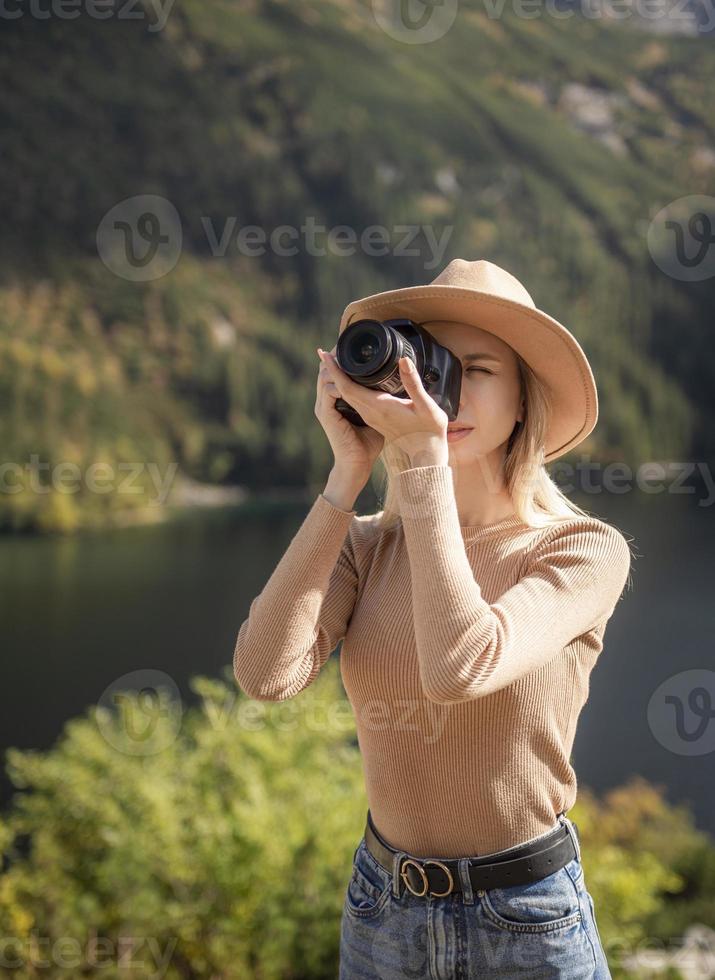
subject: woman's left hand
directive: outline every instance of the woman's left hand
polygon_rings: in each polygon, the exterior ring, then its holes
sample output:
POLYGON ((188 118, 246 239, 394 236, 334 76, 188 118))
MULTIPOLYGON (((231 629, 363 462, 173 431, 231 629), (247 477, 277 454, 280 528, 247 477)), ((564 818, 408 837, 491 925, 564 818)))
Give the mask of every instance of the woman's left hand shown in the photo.
POLYGON ((385 439, 385 443, 395 443, 411 456, 419 456, 423 465, 447 463, 449 455, 447 436, 448 416, 426 391, 412 361, 405 357, 399 359, 400 379, 409 398, 397 397, 387 392, 368 388, 353 381, 338 365, 334 355, 326 353, 324 360, 341 397, 358 412, 367 425, 381 433, 385 439))

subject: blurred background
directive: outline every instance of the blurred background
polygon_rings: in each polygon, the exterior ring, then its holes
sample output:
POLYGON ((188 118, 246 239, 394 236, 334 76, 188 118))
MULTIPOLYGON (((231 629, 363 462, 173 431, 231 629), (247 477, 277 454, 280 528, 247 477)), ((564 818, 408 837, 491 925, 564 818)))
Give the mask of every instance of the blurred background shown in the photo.
MULTIPOLYGON (((576 503, 619 527, 636 549, 631 586, 611 619, 573 749, 580 794, 571 814, 582 834, 585 870, 613 977, 715 978, 715 684, 711 557, 715 548, 715 361, 711 347, 715 298, 715 12, 711 2, 459 0, 6 0, 1 12, 0 73, 3 180, 0 184, 0 597, 3 638, 0 666, 0 971, 16 977, 335 978, 340 911, 366 809, 354 724, 333 653, 316 683, 286 705, 251 703, 236 686, 230 666, 237 630, 325 481, 333 458, 314 411, 318 345, 331 350, 345 304, 379 290, 430 282, 453 257, 490 259, 523 281, 537 304, 573 330, 592 363, 600 395, 600 421, 589 439, 549 469, 576 503), (326 722, 314 708, 328 698, 337 710, 326 722)), ((378 510, 378 472, 356 504, 359 514, 378 510)))

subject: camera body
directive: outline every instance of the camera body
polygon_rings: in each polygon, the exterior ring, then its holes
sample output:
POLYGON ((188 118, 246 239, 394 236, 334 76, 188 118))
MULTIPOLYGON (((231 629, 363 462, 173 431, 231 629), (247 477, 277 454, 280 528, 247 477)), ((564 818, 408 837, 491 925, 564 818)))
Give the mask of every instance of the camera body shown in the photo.
MULTIPOLYGON (((336 359, 339 366, 353 381, 366 387, 385 391, 397 397, 409 398, 400 378, 399 357, 406 356, 413 361, 425 390, 446 413, 450 422, 454 421, 458 415, 462 377, 461 363, 449 349, 439 344, 425 328, 408 319, 399 318, 382 321, 369 319, 358 320, 351 324, 340 334, 336 348, 336 359)), ((363 426, 367 425, 357 411, 340 397, 335 403, 335 408, 354 425, 363 426)))

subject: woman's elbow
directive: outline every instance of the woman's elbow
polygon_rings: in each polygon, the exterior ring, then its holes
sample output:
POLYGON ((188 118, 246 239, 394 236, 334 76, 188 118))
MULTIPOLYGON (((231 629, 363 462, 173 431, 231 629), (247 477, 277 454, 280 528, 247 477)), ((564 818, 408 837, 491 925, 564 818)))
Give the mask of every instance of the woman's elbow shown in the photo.
POLYGON ((294 696, 290 689, 278 690, 260 687, 256 688, 250 688, 237 679, 237 682, 240 689, 249 699, 264 702, 278 702, 286 700, 294 696))
POLYGON ((256 652, 251 649, 247 642, 242 630, 240 630, 233 652, 233 673, 235 681, 242 692, 251 699, 262 701, 276 700, 272 687, 266 684, 257 674, 257 661, 256 652))
POLYGON ((312 682, 317 672, 311 652, 289 668, 275 666, 288 660, 289 650, 274 651, 276 658, 275 662, 259 664, 259 651, 248 646, 239 635, 233 656, 233 675, 238 686, 245 695, 253 700, 277 702, 286 700, 299 693, 312 682))

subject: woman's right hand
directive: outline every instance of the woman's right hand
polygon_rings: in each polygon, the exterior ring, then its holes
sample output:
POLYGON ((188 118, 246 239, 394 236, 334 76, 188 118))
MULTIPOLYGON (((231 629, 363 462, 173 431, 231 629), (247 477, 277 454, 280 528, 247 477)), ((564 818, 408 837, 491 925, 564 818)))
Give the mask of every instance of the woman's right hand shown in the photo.
MULTIPOLYGON (((335 408, 335 401, 341 397, 335 384, 329 380, 329 375, 321 357, 321 362, 318 374, 315 413, 329 440, 335 459, 335 468, 364 479, 365 484, 370 476, 373 466, 384 446, 384 436, 368 426, 355 426, 335 408)), ((335 346, 330 353, 335 353, 335 346)))

